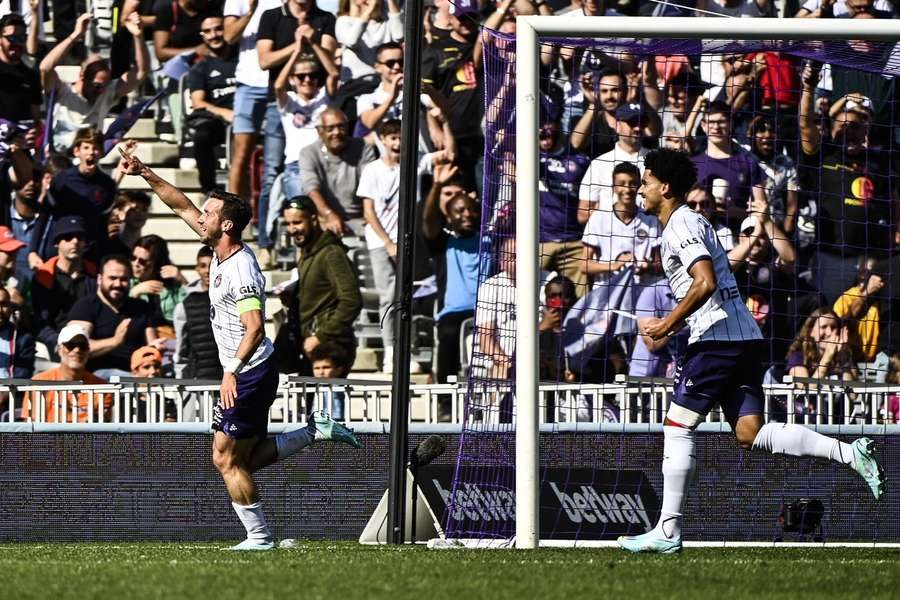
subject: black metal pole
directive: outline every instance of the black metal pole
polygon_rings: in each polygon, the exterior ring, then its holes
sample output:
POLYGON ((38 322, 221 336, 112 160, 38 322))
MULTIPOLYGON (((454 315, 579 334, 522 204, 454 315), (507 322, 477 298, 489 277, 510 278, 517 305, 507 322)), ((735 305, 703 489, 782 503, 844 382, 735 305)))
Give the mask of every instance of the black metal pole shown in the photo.
POLYGON ((410 381, 411 309, 412 298, 415 213, 416 200, 420 101, 420 66, 423 16, 421 0, 407 0, 404 7, 405 19, 404 39, 405 43, 400 168, 401 185, 399 203, 398 244, 396 271, 395 305, 396 309, 390 435, 390 469, 388 531, 388 542, 395 544, 404 544, 406 477, 408 445, 409 385, 410 381))

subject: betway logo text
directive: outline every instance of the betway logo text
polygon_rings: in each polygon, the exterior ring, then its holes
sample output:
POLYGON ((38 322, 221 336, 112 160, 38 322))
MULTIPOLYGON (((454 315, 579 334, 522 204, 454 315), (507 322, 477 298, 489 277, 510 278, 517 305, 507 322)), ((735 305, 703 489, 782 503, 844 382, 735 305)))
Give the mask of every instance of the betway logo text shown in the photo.
POLYGON ((457 521, 465 518, 474 521, 482 520, 487 521, 515 521, 515 496, 513 492, 492 490, 485 492, 477 485, 467 483, 463 485, 464 489, 458 489, 454 499, 451 491, 442 487, 438 479, 433 477, 432 481, 447 506, 453 505, 452 518, 457 521))
MULTIPOLYGON (((585 523, 643 523, 647 531, 652 528, 646 509, 640 495, 620 493, 598 493, 593 486, 584 485, 571 494, 559 489, 555 483, 549 482, 551 488, 569 520, 576 524, 585 523)), ((473 521, 515 521, 515 493, 502 490, 483 491, 477 484, 465 483, 462 489, 457 490, 455 497, 451 491, 442 487, 439 479, 433 478, 432 482, 447 506, 453 506, 452 517, 455 520, 467 519, 473 521)))
POLYGON ((598 494, 593 486, 580 485, 580 491, 569 494, 559 489, 554 482, 549 484, 566 513, 567 517, 574 523, 585 521, 589 523, 638 523, 643 522, 647 530, 652 528, 642 500, 639 494, 609 493, 598 494))

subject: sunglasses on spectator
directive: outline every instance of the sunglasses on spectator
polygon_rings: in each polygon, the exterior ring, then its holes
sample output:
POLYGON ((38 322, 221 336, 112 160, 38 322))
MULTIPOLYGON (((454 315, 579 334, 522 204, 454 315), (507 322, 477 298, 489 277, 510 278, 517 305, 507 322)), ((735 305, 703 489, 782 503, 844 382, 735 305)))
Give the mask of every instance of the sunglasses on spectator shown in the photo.
POLYGON ((67 242, 74 241, 86 241, 86 235, 79 233, 72 233, 70 234, 65 234, 61 235, 56 239, 59 241, 63 241, 67 242))
POLYGON ((87 351, 89 348, 89 342, 82 342, 70 341, 62 344, 67 350, 72 351, 78 349, 78 350, 87 351))
POLYGON ((131 258, 131 261, 136 263, 142 266, 146 266, 150 264, 150 260, 145 258, 138 257, 133 255, 131 258))
POLYGON ((303 72, 299 73, 294 73, 293 76, 299 80, 304 81, 308 80, 313 82, 318 81, 319 77, 317 72, 303 72))
POLYGON ((403 59, 389 59, 385 61, 379 61, 379 63, 384 65, 390 69, 392 69, 398 66, 402 68, 404 64, 403 59))
POLYGON ((24 44, 27 40, 27 34, 11 34, 2 36, 9 42, 15 44, 24 44))

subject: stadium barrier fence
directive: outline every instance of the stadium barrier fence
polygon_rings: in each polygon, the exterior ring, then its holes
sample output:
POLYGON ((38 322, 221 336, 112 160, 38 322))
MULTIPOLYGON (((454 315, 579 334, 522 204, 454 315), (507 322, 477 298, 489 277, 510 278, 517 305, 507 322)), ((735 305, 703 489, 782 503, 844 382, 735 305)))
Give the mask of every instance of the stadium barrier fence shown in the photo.
MULTIPOLYGON (((37 423, 68 423, 76 419, 88 423, 212 423, 212 408, 219 398, 219 381, 123 378, 107 384, 87 385, 77 382, 52 382, 29 380, 10 380, 0 383, 0 393, 9 393, 9 405, 0 422, 13 423, 23 420, 21 411, 25 398, 31 398, 28 420, 37 423), (80 393, 87 398, 85 414, 74 417, 73 408, 80 393), (107 404, 108 410, 97 410, 101 401, 107 404)), ((808 425, 890 424, 898 422, 897 406, 900 402, 900 385, 895 384, 784 377, 784 383, 764 385, 766 419, 808 425)), ((661 424, 673 394, 672 379, 620 376, 613 384, 547 383, 539 387, 545 409, 540 414, 540 423, 590 423, 661 424)), ((340 398, 343 421, 358 423, 382 423, 390 421, 391 384, 387 381, 290 377, 281 385, 270 413, 271 423, 302 424, 312 410, 325 410, 334 413, 340 398)), ((462 424, 462 403, 468 387, 463 383, 445 384, 419 384, 410 386, 411 422, 438 423, 439 405, 450 406, 451 424, 462 424)), ((513 381, 504 387, 495 383, 487 389, 472 388, 471 393, 482 397, 484 406, 512 403, 513 381)), ((469 420, 487 425, 505 423, 503 409, 469 413, 469 420)), ((723 420, 718 409, 706 417, 709 424, 723 420)))

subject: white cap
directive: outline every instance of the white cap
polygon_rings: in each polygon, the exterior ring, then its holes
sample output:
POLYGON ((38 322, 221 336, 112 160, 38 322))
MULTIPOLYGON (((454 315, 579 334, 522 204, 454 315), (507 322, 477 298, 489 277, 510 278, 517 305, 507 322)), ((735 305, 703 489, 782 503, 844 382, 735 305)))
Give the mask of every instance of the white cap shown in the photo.
POLYGON ((753 215, 749 215, 743 220, 740 226, 739 232, 743 233, 748 229, 752 230, 756 228, 757 222, 757 218, 753 215))
POLYGON ((64 326, 60 332, 58 338, 58 344, 68 343, 78 336, 83 336, 86 340, 90 340, 90 336, 87 330, 83 326, 72 324, 64 326))

